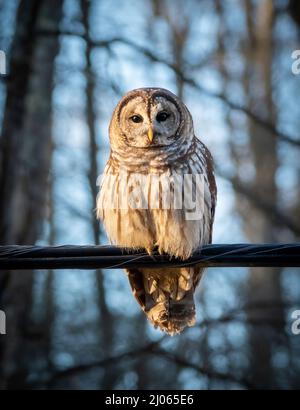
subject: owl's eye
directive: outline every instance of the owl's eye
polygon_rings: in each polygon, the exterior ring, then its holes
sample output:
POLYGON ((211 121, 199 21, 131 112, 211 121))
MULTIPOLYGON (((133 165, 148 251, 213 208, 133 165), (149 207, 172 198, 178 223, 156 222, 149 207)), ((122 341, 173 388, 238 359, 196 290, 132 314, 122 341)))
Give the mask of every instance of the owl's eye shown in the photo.
POLYGON ((144 120, 143 119, 140 115, 134 115, 129 118, 135 123, 140 123, 144 120))
POLYGON ((158 113, 156 117, 156 120, 159 122, 163 122, 167 120, 167 118, 171 115, 169 114, 168 113, 163 111, 163 112, 158 113))

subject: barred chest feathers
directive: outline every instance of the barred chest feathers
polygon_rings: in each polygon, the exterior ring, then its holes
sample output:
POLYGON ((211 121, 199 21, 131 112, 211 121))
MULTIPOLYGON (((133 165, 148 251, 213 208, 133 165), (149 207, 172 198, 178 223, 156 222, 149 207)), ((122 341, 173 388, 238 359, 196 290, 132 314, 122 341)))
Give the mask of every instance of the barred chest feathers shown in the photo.
POLYGON ((208 177, 205 166, 205 157, 201 146, 198 142, 198 148, 184 163, 173 167, 164 167, 162 172, 157 167, 149 168, 149 173, 138 173, 122 167, 115 163, 108 163, 104 173, 97 203, 97 216, 103 220, 106 231, 111 243, 122 247, 135 249, 144 248, 150 251, 155 247, 161 252, 184 259, 188 258, 199 246, 209 243, 211 234, 211 219, 212 201, 208 177))

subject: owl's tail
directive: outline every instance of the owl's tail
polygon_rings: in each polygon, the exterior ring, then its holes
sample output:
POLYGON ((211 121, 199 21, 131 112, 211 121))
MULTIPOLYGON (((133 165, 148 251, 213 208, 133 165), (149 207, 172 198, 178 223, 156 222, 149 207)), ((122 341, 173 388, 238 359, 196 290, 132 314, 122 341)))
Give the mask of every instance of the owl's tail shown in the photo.
MULTIPOLYGON (((148 318, 152 324, 170 335, 174 335, 182 332, 184 328, 195 324, 195 306, 193 297, 195 286, 195 268, 170 268, 164 269, 162 273, 161 269, 137 269, 127 270, 130 284, 134 295, 148 318)), ((197 271, 196 282, 201 275, 197 271)))
POLYGON ((173 300, 166 292, 164 301, 157 301, 151 309, 145 311, 145 312, 149 320, 153 323, 155 327, 158 327, 170 335, 174 335, 182 332, 185 327, 194 325, 196 321, 195 312, 195 307, 193 295, 193 290, 186 292, 185 296, 180 300, 173 300))

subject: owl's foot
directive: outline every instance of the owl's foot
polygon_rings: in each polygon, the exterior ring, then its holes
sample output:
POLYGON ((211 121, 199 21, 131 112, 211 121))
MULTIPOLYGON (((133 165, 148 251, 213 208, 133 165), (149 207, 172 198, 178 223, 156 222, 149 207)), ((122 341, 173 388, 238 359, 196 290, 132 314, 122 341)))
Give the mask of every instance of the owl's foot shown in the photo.
POLYGON ((154 259, 153 253, 153 249, 154 250, 152 246, 147 247, 145 249, 146 251, 149 255, 150 256, 154 259))

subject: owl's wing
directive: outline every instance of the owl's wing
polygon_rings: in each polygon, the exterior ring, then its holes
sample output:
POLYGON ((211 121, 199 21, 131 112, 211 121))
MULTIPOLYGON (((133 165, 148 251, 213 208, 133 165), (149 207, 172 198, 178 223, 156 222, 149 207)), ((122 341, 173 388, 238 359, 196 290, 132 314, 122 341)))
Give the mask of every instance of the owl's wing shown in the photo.
POLYGON ((196 144, 193 156, 194 160, 190 165, 190 173, 196 173, 203 174, 204 182, 204 217, 209 226, 209 236, 208 241, 206 237, 205 243, 200 243, 199 246, 203 245, 207 243, 211 243, 212 237, 212 231, 215 213, 215 210, 217 198, 217 188, 214 174, 214 170, 213 159, 211 154, 208 148, 199 140, 195 137, 196 144))
MULTIPOLYGON (((193 174, 197 173, 199 174, 203 174, 204 182, 204 198, 203 220, 199 222, 205 227, 205 235, 200 239, 199 247, 211 243, 212 239, 212 233, 217 197, 217 189, 213 167, 213 159, 211 154, 207 147, 199 140, 195 136, 195 148, 192 155, 192 159, 189 163, 189 171, 193 174)), ((197 286, 202 276, 204 269, 199 266, 194 266, 194 287, 197 286)))
POLYGON ((206 160, 205 165, 207 176, 209 188, 210 196, 210 205, 211 219, 210 217, 211 233, 210 242, 211 244, 212 236, 212 229, 215 215, 215 211, 217 199, 217 188, 214 173, 214 168, 213 159, 211 154, 207 147, 200 141, 199 140, 200 149, 204 150, 204 155, 206 160))

